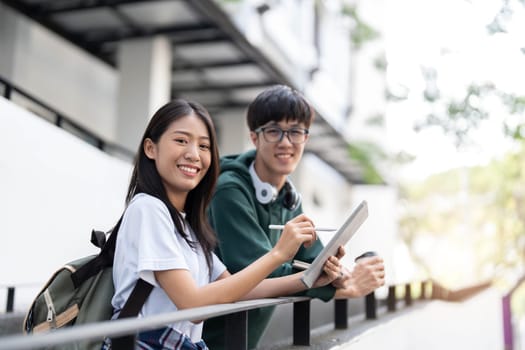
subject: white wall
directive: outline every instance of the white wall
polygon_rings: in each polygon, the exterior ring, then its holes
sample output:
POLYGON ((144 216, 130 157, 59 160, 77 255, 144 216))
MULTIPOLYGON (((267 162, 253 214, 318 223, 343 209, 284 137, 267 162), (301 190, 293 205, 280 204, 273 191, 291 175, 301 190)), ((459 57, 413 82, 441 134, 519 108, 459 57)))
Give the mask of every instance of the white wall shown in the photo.
POLYGON ((373 142, 385 148, 387 139, 385 127, 367 125, 367 121, 371 118, 379 115, 386 116, 386 72, 377 69, 374 64, 377 60, 382 58, 386 59, 385 49, 386 45, 385 36, 386 36, 385 25, 387 16, 385 0, 356 0, 356 4, 359 17, 375 31, 379 33, 379 37, 364 43, 359 49, 353 50, 351 65, 351 87, 352 111, 346 130, 347 137, 352 140, 364 140, 373 142))
MULTIPOLYGON (((350 241, 346 248, 346 259, 353 261, 355 257, 367 251, 375 251, 384 259, 386 274, 386 285, 391 284, 399 283, 398 278, 401 269, 405 268, 396 265, 394 253, 397 240, 398 229, 397 206, 397 192, 393 187, 377 185, 378 186, 354 186, 352 192, 352 198, 354 207, 363 200, 367 201, 369 214, 367 219, 362 225, 358 232, 350 241)), ((388 289, 384 287, 378 290, 378 297, 385 297, 388 289)))
POLYGON ((249 136, 250 132, 247 125, 245 111, 232 110, 234 111, 225 111, 218 113, 212 115, 216 129, 219 146, 220 156, 240 153, 254 148, 254 146, 249 136))
POLYGON ((311 217, 318 226, 333 226, 337 227, 343 223, 346 216, 350 213, 352 203, 350 195, 350 191, 351 187, 343 177, 323 161, 313 154, 305 154, 298 168, 298 171, 293 176, 293 180, 295 185, 300 191, 303 197, 303 208, 306 214, 311 217))
MULTIPOLYGON (((17 288, 15 296, 15 308, 24 309, 27 302, 50 276, 52 272, 68 261, 98 251, 89 241, 92 228, 107 230, 115 224, 124 208, 125 196, 132 166, 109 156, 72 135, 35 116, 7 100, 0 98, 0 129, 2 133, 0 140, 0 237, 0 287, 23 284, 23 288, 17 288)), ((5 300, 5 288, 0 288, 0 301, 5 300)))
POLYGON ((350 97, 350 82, 353 77, 350 70, 352 61, 349 29, 341 12, 340 2, 323 2, 322 10, 319 21, 319 68, 312 77, 305 89, 305 94, 313 103, 327 121, 334 127, 343 132, 346 126, 346 120, 350 97))

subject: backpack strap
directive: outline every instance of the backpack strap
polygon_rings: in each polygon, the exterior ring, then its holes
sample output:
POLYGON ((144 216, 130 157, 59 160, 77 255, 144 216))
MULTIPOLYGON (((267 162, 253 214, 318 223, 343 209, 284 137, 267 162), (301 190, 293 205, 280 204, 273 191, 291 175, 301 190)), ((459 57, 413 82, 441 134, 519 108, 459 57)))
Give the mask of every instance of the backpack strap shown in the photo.
POLYGON ((100 231, 96 230, 93 229, 91 235, 91 240, 90 240, 92 244, 99 248, 101 248, 105 245, 106 239, 106 234, 104 231, 100 231))
POLYGON ((153 285, 140 278, 137 282, 129 297, 121 311, 117 319, 132 317, 137 316, 153 288, 153 285))
MULTIPOLYGON (((117 318, 118 319, 128 318, 137 316, 153 288, 154 286, 140 278, 136 284, 129 297, 117 318)), ((135 335, 124 335, 126 336, 112 338, 112 349, 121 350, 133 350, 135 347, 135 335)))
MULTIPOLYGON (((77 288, 85 281, 96 274, 103 269, 113 265, 114 256, 116 245, 117 234, 121 224, 123 216, 121 216, 111 233, 108 239, 104 243, 99 254, 90 261, 81 267, 70 276, 72 280, 75 288, 77 288)), ((102 243, 99 238, 97 243, 102 243)), ((92 235, 92 242, 96 245, 93 241, 93 232, 92 235)))

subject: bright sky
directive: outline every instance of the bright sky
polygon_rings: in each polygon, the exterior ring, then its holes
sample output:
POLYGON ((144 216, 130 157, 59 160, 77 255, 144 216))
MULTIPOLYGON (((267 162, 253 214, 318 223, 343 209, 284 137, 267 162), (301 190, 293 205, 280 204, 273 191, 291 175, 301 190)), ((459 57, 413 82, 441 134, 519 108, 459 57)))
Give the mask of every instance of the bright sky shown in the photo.
POLYGON ((502 0, 398 0, 386 2, 389 14, 386 25, 387 55, 389 66, 388 77, 390 86, 405 86, 409 92, 407 101, 389 106, 387 123, 391 147, 407 151, 419 158, 400 175, 410 178, 420 178, 431 173, 462 165, 469 165, 485 162, 492 157, 500 155, 508 146, 501 133, 501 111, 492 111, 499 116, 491 120, 478 132, 477 145, 458 154, 452 143, 436 130, 430 130, 420 133, 412 133, 413 119, 426 115, 430 109, 423 103, 422 92, 424 84, 421 72, 421 66, 437 68, 438 82, 442 95, 463 97, 467 83, 493 81, 500 90, 525 95, 525 54, 521 51, 525 46, 525 6, 517 0, 508 0, 514 12, 507 24, 508 34, 487 35, 486 28, 501 8, 502 0))

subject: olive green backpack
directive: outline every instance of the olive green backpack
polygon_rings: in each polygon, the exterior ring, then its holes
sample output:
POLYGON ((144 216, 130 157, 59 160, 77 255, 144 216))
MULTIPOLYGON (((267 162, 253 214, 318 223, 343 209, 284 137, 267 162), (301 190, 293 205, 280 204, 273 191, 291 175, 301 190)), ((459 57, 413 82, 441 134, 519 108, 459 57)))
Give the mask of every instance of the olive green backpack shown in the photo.
MULTIPOLYGON (((106 242, 106 233, 99 231, 92 230, 91 242, 102 250, 98 254, 88 256, 69 262, 55 272, 37 295, 26 314, 23 324, 23 332, 28 333, 37 333, 82 324, 110 320, 113 313, 111 302, 114 292, 112 269, 117 235, 121 220, 119 220, 106 242)), ((152 289, 152 285, 140 278, 118 318, 132 317, 138 314, 152 289)), ((76 343, 53 347, 53 349, 85 350, 100 349, 104 339, 90 341, 80 341, 76 343)), ((114 349, 133 349, 134 335, 111 339, 114 349)))

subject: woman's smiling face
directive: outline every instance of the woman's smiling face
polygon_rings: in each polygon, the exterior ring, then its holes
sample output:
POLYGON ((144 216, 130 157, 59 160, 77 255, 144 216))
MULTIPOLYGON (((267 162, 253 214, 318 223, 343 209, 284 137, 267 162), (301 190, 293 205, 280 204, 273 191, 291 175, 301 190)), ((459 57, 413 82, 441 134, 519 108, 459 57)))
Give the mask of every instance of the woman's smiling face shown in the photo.
POLYGON ((178 210, 182 211, 188 192, 195 188, 206 174, 211 162, 210 137, 205 123, 197 115, 191 114, 173 121, 162 135, 156 144, 150 139, 146 139, 144 143, 144 150, 148 158, 154 160, 157 169, 161 177, 169 199, 178 210))

